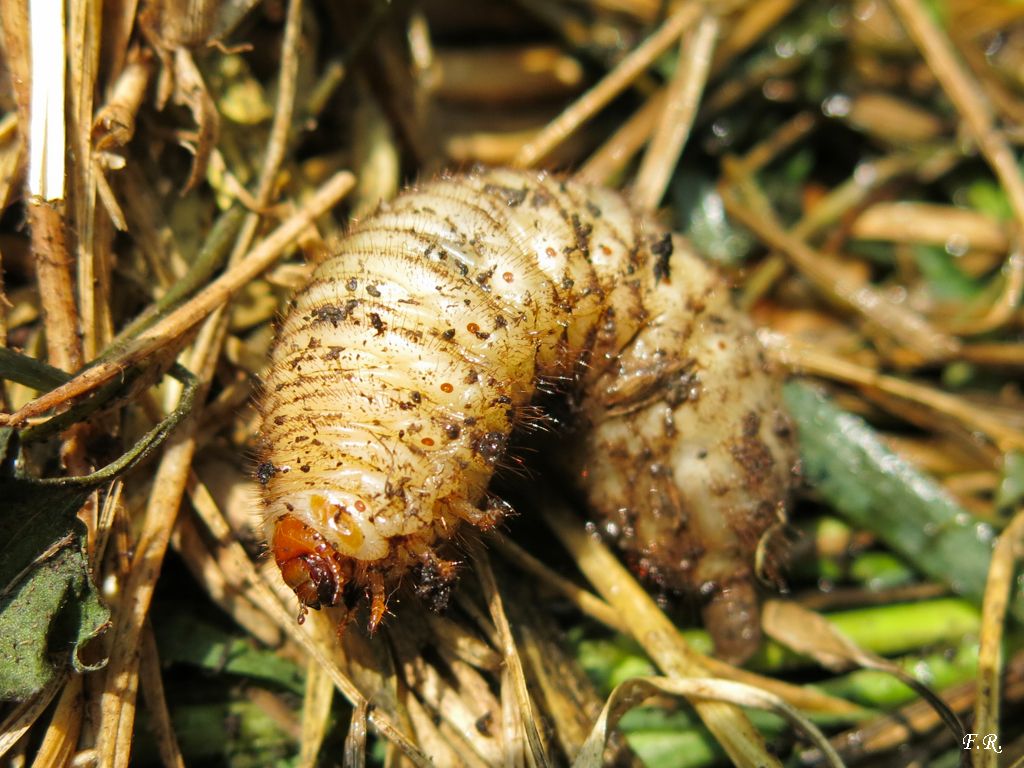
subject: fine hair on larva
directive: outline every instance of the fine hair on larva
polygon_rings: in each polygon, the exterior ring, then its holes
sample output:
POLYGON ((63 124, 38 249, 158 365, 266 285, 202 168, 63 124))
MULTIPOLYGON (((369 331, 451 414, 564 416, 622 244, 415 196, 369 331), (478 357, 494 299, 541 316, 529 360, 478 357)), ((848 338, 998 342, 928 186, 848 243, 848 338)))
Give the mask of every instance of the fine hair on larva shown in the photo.
POLYGON ((561 429, 557 463, 571 476, 600 531, 614 539, 635 571, 660 589, 696 595, 719 654, 732 660, 746 657, 759 641, 755 559, 771 574, 773 562, 759 557, 763 538, 782 522, 797 463, 790 421, 782 410, 778 377, 768 365, 749 319, 732 304, 728 284, 679 237, 633 209, 623 194, 540 172, 488 169, 421 182, 357 223, 287 305, 262 389, 258 478, 271 553, 304 609, 338 605, 350 613, 366 597, 373 629, 385 615, 387 595, 405 579, 435 608, 444 606, 456 567, 445 547, 463 524, 491 529, 509 509, 487 489, 524 414, 535 420, 538 385, 555 382, 570 402, 571 426, 561 429))

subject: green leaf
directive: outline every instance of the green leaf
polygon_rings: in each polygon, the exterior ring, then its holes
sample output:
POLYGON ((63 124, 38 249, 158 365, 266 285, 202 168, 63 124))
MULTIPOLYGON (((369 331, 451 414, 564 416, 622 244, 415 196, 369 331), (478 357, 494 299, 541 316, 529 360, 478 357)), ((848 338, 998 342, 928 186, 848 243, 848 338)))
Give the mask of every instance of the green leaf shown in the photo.
POLYGON ((69 667, 82 672, 102 667, 106 660, 87 662, 80 655, 83 646, 106 629, 109 623, 109 614, 90 578, 84 546, 85 528, 75 515, 89 494, 88 489, 39 486, 28 481, 0 478, 0 497, 5 501, 0 515, 0 700, 25 700, 69 667))
POLYGON ((963 273, 956 264, 954 258, 943 247, 919 245, 914 247, 913 251, 917 265, 927 281, 931 292, 939 300, 968 300, 978 295, 984 286, 963 273))
MULTIPOLYGON (((169 690, 172 725, 187 765, 230 766, 234 768, 272 768, 296 765, 289 757, 295 750, 294 740, 264 708, 224 689, 193 684, 194 695, 191 701, 179 701, 173 690, 169 690)), ((144 710, 136 724, 132 764, 145 765, 161 765, 160 753, 148 725, 149 715, 144 710)))
POLYGON ((995 503, 997 509, 1008 514, 1024 501, 1024 452, 1015 451, 1005 454, 1000 482, 997 489, 995 503))
POLYGON ((179 610, 174 610, 154 616, 162 664, 181 663, 196 666, 210 672, 225 673, 273 683, 300 696, 304 691, 304 672, 293 662, 272 651, 260 649, 249 639, 229 634, 216 626, 179 610))
POLYGON ((680 169, 673 178, 671 188, 674 212, 679 230, 686 234, 698 251, 707 258, 719 264, 732 265, 741 263, 747 256, 753 246, 754 238, 747 230, 736 228, 726 216, 724 204, 713 179, 690 170, 680 169))
MULTIPOLYGON (((785 398, 798 427, 805 478, 850 522, 873 533, 921 572, 950 586, 954 590, 980 605, 984 590, 994 536, 994 530, 961 507, 935 480, 917 470, 885 446, 864 419, 840 409, 816 391, 798 382, 790 382, 785 389, 785 398)), ((1010 608, 1015 618, 1024 619, 1024 597, 1018 592, 1010 608)))
POLYGON ((986 178, 974 181, 966 187, 967 200, 969 205, 980 212, 996 218, 1002 221, 1010 221, 1013 217, 1013 210, 1006 192, 1001 185, 990 179, 986 178))

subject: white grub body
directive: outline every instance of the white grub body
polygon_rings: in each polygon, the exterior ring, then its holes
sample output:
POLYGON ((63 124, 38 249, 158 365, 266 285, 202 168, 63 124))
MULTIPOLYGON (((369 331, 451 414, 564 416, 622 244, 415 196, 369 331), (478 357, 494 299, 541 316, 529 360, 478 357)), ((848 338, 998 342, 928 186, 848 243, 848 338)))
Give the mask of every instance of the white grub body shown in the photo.
POLYGON ((621 194, 538 173, 496 169, 436 180, 407 190, 357 225, 288 306, 264 386, 259 477, 271 546, 286 578, 306 605, 349 603, 368 593, 373 624, 384 614, 384 594, 411 572, 422 593, 440 604, 452 570, 436 551, 462 524, 495 525, 504 507, 486 492, 510 434, 529 414, 539 382, 552 384, 571 398, 575 421, 562 452, 601 530, 612 536, 638 571, 664 589, 699 594, 720 652, 735 659, 748 653, 758 636, 753 562, 761 537, 781 520, 794 473, 795 453, 788 421, 781 409, 778 382, 766 364, 749 320, 733 306, 724 280, 689 250, 685 241, 632 210, 621 194))

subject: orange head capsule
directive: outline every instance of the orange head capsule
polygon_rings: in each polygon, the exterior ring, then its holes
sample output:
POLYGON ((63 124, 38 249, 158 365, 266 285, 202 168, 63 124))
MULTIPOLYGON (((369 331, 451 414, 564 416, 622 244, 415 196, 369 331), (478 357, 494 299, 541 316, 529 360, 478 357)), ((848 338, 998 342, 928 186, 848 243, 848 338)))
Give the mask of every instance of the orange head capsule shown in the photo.
POLYGON ((285 581, 305 606, 315 609, 325 606, 334 606, 340 604, 343 590, 348 580, 341 555, 318 532, 292 515, 283 515, 277 521, 271 546, 273 555, 285 581))

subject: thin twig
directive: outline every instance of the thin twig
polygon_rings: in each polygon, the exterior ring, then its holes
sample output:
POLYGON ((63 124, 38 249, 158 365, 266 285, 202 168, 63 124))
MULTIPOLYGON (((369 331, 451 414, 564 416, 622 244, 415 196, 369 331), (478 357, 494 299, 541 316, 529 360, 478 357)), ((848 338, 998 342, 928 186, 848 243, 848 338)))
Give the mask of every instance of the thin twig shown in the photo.
POLYGON ((1007 195, 1020 231, 1024 234, 1024 182, 1014 154, 1003 135, 996 126, 992 112, 980 86, 960 62, 948 37, 934 21, 920 0, 890 0, 891 5, 918 46, 935 76, 958 111, 964 124, 988 162, 1007 195))
POLYGON ((585 93, 545 127, 540 134, 522 148, 511 163, 516 167, 531 167, 548 155, 551 151, 633 82, 689 28, 701 17, 702 9, 699 4, 690 2, 684 5, 663 23, 658 30, 627 56, 597 84, 585 93))
POLYGON ((676 71, 668 85, 667 96, 660 120, 641 163, 634 186, 634 204, 642 211, 655 211, 664 195, 689 135, 709 72, 715 43, 719 29, 719 18, 708 11, 692 33, 681 38, 676 71))

